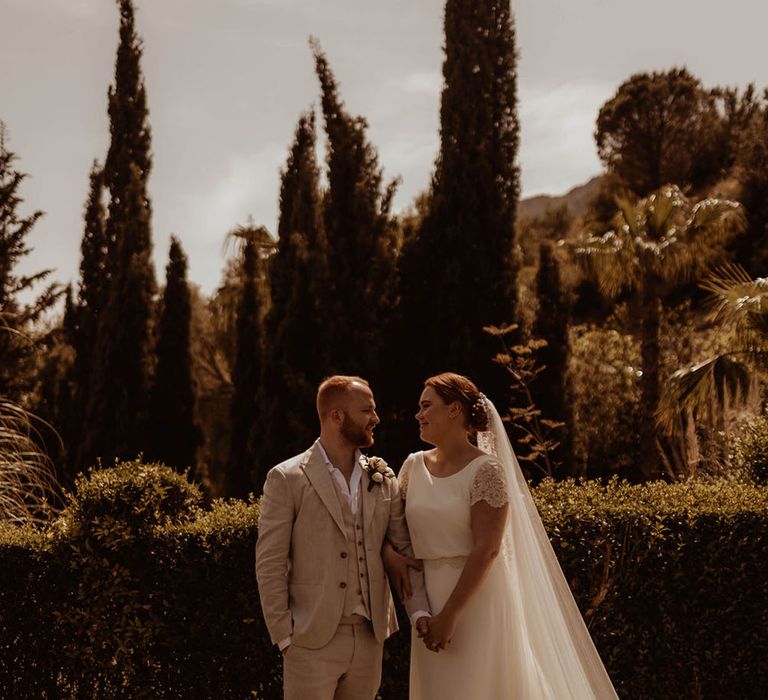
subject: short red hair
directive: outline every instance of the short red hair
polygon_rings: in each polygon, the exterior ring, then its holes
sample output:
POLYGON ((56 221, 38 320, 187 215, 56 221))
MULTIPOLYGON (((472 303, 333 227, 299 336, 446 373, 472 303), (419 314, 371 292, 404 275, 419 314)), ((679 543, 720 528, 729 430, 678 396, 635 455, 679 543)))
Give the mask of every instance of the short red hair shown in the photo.
POLYGON ((334 408, 338 408, 341 400, 350 390, 353 384, 360 384, 369 388, 369 383, 364 379, 358 376, 334 375, 324 380, 318 388, 316 401, 317 411, 321 420, 334 408))

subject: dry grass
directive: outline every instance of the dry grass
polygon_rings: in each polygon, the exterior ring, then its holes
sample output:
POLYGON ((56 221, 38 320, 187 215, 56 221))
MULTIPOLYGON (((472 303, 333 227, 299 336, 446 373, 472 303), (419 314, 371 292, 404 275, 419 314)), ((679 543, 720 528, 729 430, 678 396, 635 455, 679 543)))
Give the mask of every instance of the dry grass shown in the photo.
POLYGON ((42 443, 32 421, 39 420, 11 401, 0 397, 0 522, 19 524, 41 522, 49 518, 60 493, 60 489, 56 479, 54 466, 49 458, 39 447, 42 443))

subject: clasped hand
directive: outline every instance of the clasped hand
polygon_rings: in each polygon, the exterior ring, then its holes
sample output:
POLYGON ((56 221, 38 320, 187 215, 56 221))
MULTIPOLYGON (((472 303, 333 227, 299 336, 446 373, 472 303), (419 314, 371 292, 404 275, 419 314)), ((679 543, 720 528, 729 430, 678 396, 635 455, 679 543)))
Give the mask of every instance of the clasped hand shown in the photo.
POLYGON ((450 645, 455 631, 455 621, 453 618, 441 613, 433 617, 422 617, 417 620, 416 625, 417 634, 422 640, 428 649, 436 653, 450 645))

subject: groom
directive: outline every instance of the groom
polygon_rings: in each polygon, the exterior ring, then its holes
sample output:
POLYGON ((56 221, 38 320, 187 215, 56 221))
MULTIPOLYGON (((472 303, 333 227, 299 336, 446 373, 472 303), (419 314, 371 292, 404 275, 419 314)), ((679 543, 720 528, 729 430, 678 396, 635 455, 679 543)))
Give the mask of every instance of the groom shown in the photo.
MULTIPOLYGON (((380 683, 383 641, 398 628, 392 599, 380 552, 385 538, 400 552, 413 556, 397 479, 381 460, 365 458, 359 450, 373 445, 373 430, 379 422, 372 393, 367 382, 359 377, 335 376, 325 380, 317 391, 317 408, 320 420, 320 438, 305 452, 274 467, 267 476, 261 505, 256 553, 256 574, 263 613, 273 643, 278 645, 284 657, 284 696, 287 700, 374 699, 380 683)), ((422 573, 411 569, 412 596, 404 602, 409 615, 423 633, 428 609, 422 573)))

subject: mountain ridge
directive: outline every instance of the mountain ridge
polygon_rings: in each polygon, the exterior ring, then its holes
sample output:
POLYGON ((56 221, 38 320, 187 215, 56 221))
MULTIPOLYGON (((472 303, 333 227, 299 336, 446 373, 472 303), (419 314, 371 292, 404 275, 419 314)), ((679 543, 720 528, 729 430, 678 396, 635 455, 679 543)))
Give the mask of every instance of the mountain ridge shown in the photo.
POLYGON ((572 188, 562 195, 541 194, 521 199, 518 204, 517 215, 518 221, 539 217, 548 210, 557 208, 564 205, 568 208, 570 215, 575 218, 582 216, 586 211, 589 203, 599 190, 604 176, 596 175, 585 182, 572 188))

